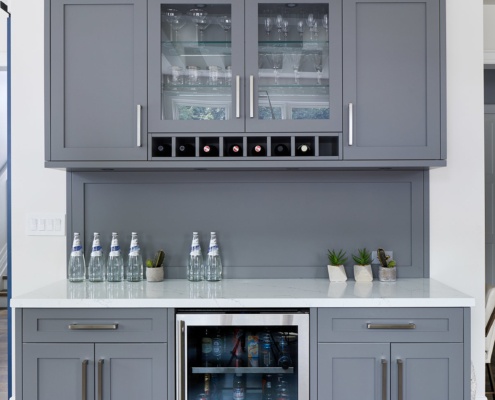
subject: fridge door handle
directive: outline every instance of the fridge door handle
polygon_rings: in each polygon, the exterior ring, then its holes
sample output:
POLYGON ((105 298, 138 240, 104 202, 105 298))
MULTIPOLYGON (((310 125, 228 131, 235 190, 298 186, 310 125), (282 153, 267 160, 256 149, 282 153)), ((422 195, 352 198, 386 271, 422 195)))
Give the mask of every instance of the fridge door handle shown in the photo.
POLYGON ((178 364, 176 370, 177 370, 176 383, 177 388, 176 397, 177 400, 185 400, 185 376, 184 372, 185 366, 185 351, 184 347, 185 329, 185 320, 179 320, 177 326, 177 343, 178 355, 177 362, 178 364))

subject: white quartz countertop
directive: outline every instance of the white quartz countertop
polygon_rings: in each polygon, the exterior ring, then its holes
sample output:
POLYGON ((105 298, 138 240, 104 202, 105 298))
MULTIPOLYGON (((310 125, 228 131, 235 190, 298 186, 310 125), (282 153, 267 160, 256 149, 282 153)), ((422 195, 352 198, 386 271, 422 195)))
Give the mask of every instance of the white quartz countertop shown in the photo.
POLYGON ((474 307, 474 299, 437 281, 429 279, 400 279, 396 282, 388 283, 376 281, 367 283, 350 281, 343 283, 330 282, 326 279, 229 279, 218 282, 190 282, 184 279, 159 282, 132 282, 71 283, 67 281, 60 281, 11 300, 11 307, 18 308, 103 308, 107 307, 126 308, 164 307, 181 308, 240 308, 247 307, 266 308, 349 307, 474 307))

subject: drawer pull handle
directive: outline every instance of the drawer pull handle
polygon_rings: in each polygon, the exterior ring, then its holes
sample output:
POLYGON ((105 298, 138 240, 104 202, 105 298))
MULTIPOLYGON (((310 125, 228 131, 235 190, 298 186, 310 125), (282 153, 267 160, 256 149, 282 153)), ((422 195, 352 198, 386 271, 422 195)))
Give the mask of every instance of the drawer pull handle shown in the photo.
POLYGON ((387 400, 387 360, 383 359, 381 360, 382 372, 382 400, 387 400))
POLYGON ((117 330, 118 328, 118 324, 71 324, 68 326, 69 330, 117 330))
POLYGON ((403 400, 403 360, 399 359, 397 359, 398 373, 398 400, 403 400))
POLYGON ((87 372, 88 360, 83 360, 82 365, 82 400, 87 400, 87 372))
POLYGON ((383 324, 367 323, 366 327, 368 328, 366 329, 396 329, 403 330, 416 329, 416 324, 412 323, 404 324, 383 324))
POLYGON ((103 366, 104 360, 102 359, 101 358, 98 362, 98 400, 103 400, 103 381, 102 383, 103 377, 103 366))

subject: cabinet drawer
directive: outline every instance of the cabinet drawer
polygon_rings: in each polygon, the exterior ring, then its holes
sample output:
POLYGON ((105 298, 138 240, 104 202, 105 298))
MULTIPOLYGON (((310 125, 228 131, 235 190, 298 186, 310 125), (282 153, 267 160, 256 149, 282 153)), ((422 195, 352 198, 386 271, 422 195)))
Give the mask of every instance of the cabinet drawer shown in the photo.
POLYGON ((463 342, 463 308, 363 308, 319 308, 318 313, 318 342, 386 342, 390 341, 411 342, 463 342))
POLYGON ((23 314, 23 342, 158 342, 167 342, 167 309, 24 309, 23 314))

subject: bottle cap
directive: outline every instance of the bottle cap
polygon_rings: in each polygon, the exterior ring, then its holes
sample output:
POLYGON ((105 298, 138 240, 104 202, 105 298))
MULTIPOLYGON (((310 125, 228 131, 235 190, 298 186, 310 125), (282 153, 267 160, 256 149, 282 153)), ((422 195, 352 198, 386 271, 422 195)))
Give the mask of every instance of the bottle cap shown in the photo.
POLYGON ((117 233, 116 232, 112 232, 112 235, 117 235, 117 233))
POLYGON ((137 232, 132 232, 132 235, 137 235, 137 232))
POLYGON ((216 235, 216 232, 211 232, 211 235, 216 235))
POLYGON ((198 232, 193 232, 193 235, 198 235, 198 232))

